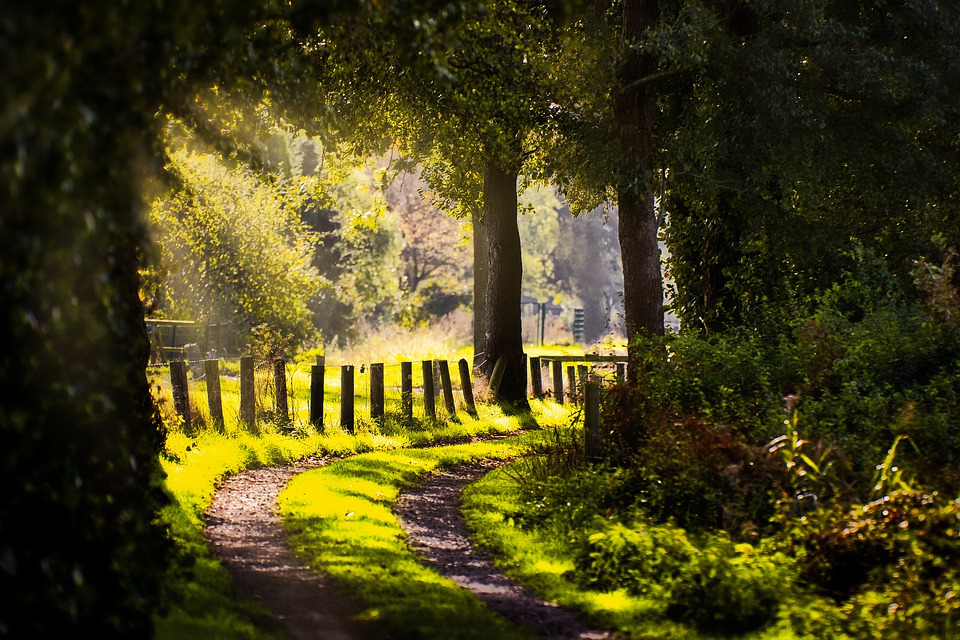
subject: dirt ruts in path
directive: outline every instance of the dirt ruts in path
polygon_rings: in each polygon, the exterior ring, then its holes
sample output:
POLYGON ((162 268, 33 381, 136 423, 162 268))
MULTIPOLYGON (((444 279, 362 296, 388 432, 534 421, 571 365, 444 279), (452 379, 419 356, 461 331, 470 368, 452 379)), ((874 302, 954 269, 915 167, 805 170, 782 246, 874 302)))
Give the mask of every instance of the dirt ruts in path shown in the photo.
POLYGON ((487 462, 459 467, 430 476, 423 485, 403 492, 394 506, 394 511, 408 535, 410 545, 427 563, 441 574, 473 592, 493 609, 508 619, 528 627, 549 640, 597 640, 614 638, 609 632, 589 627, 579 620, 573 613, 554 604, 543 601, 529 590, 514 583, 496 568, 489 554, 473 545, 469 538, 469 530, 461 511, 461 495, 464 488, 499 463, 487 462))
POLYGON ((289 480, 298 474, 331 462, 330 458, 309 458, 288 466, 267 468, 243 472, 226 479, 219 488, 206 514, 205 534, 212 546, 213 550, 233 576, 243 594, 262 602, 293 638, 300 640, 372 640, 386 637, 382 630, 351 618, 359 609, 335 590, 328 579, 315 573, 300 562, 286 545, 286 537, 277 512, 277 497, 289 480))

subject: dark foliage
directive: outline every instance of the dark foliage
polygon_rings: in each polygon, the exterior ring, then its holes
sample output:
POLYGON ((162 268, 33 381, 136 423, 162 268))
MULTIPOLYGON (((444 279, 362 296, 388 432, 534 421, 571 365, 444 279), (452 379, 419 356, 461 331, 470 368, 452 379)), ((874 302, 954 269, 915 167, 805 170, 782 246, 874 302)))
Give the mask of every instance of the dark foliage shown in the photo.
POLYGON ((149 179, 156 174, 155 117, 163 101, 179 99, 186 71, 201 66, 209 44, 220 39, 227 15, 233 25, 250 19, 250 8, 215 2, 202 12, 193 3, 12 3, 0 20, 0 65, 4 70, 0 135, 0 192, 2 196, 0 275, 0 333, 6 347, 0 366, 0 486, 0 635, 12 637, 148 637, 170 551, 165 532, 156 524, 155 513, 163 501, 157 456, 164 436, 150 397, 145 372, 148 344, 138 292, 138 268, 145 239, 140 216, 149 179))

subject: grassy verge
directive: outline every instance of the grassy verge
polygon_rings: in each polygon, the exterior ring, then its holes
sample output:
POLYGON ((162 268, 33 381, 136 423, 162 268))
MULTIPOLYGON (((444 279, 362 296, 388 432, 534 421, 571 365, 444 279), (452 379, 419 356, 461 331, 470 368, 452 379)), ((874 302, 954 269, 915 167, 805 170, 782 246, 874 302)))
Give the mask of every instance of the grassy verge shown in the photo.
MULTIPOLYGON (((464 492, 464 513, 476 541, 489 549, 505 572, 516 580, 530 586, 544 598, 580 612, 600 626, 612 629, 625 637, 666 639, 683 638, 711 638, 716 636, 699 632, 690 625, 668 619, 666 614, 667 602, 657 595, 659 585, 652 585, 648 596, 632 595, 622 588, 603 591, 585 589, 573 579, 575 548, 579 541, 558 535, 555 530, 535 527, 522 528, 515 523, 511 515, 524 512, 512 471, 509 465, 487 474, 464 492)), ((825 637, 800 633, 791 628, 790 619, 795 616, 823 617, 822 604, 808 608, 812 602, 797 600, 784 603, 778 614, 771 624, 757 631, 727 636, 753 640, 825 637)), ((829 637, 844 638, 850 637, 839 632, 829 637)))
POLYGON ((663 618, 664 604, 654 599, 631 596, 624 590, 597 592, 583 589, 568 577, 574 566, 570 551, 571 541, 535 530, 527 530, 516 526, 511 514, 523 511, 509 466, 489 472, 464 492, 464 514, 476 540, 492 552, 503 570, 514 579, 531 587, 543 598, 580 612, 599 626, 616 630, 628 637, 661 638, 691 638, 690 630, 663 618))
POLYGON ((280 496, 281 511, 295 549, 310 565, 335 579, 363 608, 362 618, 380 620, 396 638, 498 638, 508 639, 529 637, 491 612, 468 592, 421 565, 404 543, 404 535, 390 509, 401 488, 438 469, 481 459, 502 459, 523 452, 530 443, 543 436, 538 431, 494 443, 482 442, 425 449, 369 453, 342 460, 327 467, 303 474, 294 479, 280 496))
MULTIPOLYGON (((496 407, 479 406, 477 418, 461 414, 459 423, 420 423, 408 426, 390 425, 381 428, 371 425, 359 425, 354 436, 334 427, 321 434, 312 431, 292 436, 265 428, 258 436, 235 430, 227 436, 208 429, 192 436, 177 432, 169 434, 162 464, 167 476, 165 482, 173 502, 162 512, 162 520, 170 527, 181 561, 170 577, 168 587, 171 603, 167 611, 157 619, 155 637, 161 640, 199 637, 231 639, 279 637, 266 612, 260 607, 239 597, 228 574, 211 554, 202 535, 202 517, 219 482, 225 477, 246 469, 287 463, 311 455, 348 455, 454 442, 472 436, 512 432, 524 425, 520 417, 506 415, 496 407)), ((561 423, 567 415, 564 409, 550 403, 534 403, 537 420, 543 424, 561 423)))

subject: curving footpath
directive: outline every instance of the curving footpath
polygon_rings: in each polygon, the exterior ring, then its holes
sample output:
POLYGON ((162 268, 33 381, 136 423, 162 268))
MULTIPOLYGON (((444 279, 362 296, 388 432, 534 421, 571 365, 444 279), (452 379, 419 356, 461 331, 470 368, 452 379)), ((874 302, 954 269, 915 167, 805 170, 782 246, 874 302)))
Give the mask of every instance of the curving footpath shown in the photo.
POLYGON ((232 575, 238 587, 245 595, 262 603, 285 628, 290 636, 298 640, 361 640, 387 638, 381 630, 371 624, 351 619, 359 609, 336 591, 329 581, 300 562, 286 544, 286 537, 277 512, 277 497, 289 480, 298 474, 328 464, 334 458, 309 458, 291 465, 246 471, 226 479, 218 489, 206 514, 205 534, 214 552, 232 575))
MULTIPOLYGON (((301 563, 286 545, 286 536, 277 513, 277 496, 295 475, 330 463, 335 458, 310 458, 290 465, 247 471, 228 478, 221 484, 207 512, 205 534, 213 549, 245 595, 261 602, 296 640, 377 640, 387 637, 383 630, 371 623, 353 619, 360 609, 335 589, 329 580, 301 563)), ((485 551, 475 548, 469 539, 469 531, 459 508, 462 489, 498 463, 489 462, 477 465, 461 467, 430 476, 423 485, 403 493, 394 508, 415 552, 435 570, 476 594, 498 613, 550 640, 600 640, 614 637, 608 632, 587 627, 569 611, 543 601, 502 574, 485 551)))
POLYGON ((393 509, 409 538, 409 544, 420 557, 441 574, 474 593, 493 610, 515 623, 529 628, 548 640, 606 640, 614 637, 609 632, 585 626, 572 612, 541 599, 528 589, 513 582, 498 569, 488 553, 472 544, 469 530, 460 508, 462 490, 501 462, 489 462, 459 467, 432 475, 424 484, 402 493, 393 509))

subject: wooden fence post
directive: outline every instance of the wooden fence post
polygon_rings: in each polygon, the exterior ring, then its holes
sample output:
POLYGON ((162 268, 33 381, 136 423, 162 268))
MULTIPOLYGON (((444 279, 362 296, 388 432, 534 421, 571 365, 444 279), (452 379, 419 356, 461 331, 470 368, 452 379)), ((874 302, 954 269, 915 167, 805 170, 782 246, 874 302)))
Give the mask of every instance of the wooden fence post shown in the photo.
POLYGON ((543 397, 542 375, 541 366, 541 361, 540 357, 529 357, 532 394, 535 398, 539 399, 543 397))
POLYGON ((439 366, 441 383, 445 406, 450 417, 456 420, 456 410, 448 361, 442 360, 438 362, 439 366))
POLYGON ((470 367, 466 359, 461 358, 458 363, 462 390, 468 413, 472 415, 476 415, 476 411, 470 375, 470 367))
POLYGON ((206 386, 208 404, 210 413, 214 428, 221 432, 225 430, 219 372, 219 364, 217 359, 209 359, 204 361, 204 367, 206 386))
POLYGON ((317 356, 317 363, 311 367, 310 408, 310 421, 317 429, 322 431, 323 427, 324 393, 324 380, 325 368, 323 356, 317 356))
POLYGON ((568 385, 568 394, 572 403, 576 404, 578 395, 577 388, 576 369, 574 365, 568 365, 567 369, 568 385))
POLYGON ((375 421, 383 418, 385 412, 384 387, 384 363, 372 363, 370 367, 370 405, 371 419, 375 421))
POLYGON ((618 383, 622 384, 625 380, 625 376, 626 364, 624 363, 616 363, 616 378, 618 383))
POLYGON ((286 376, 285 362, 282 358, 278 358, 273 361, 274 372, 275 398, 275 412, 277 416, 277 420, 282 424, 286 424, 290 422, 288 407, 287 387, 286 376))
POLYGON ((490 389, 494 399, 498 395, 498 391, 505 373, 507 361, 505 356, 501 355, 498 358, 494 366, 490 381, 490 389))
POLYGON ((186 368, 186 363, 182 360, 170 361, 169 365, 175 410, 182 418, 184 422, 183 426, 186 433, 190 433, 192 426, 186 368))
POLYGON ((523 376, 524 394, 526 395, 529 389, 530 384, 527 373, 528 367, 528 358, 527 354, 523 351, 521 359, 521 365, 520 369, 523 376))
POLYGON ((581 395, 585 393, 585 387, 587 382, 588 374, 588 369, 587 365, 578 365, 577 369, 578 375, 579 391, 581 395))
POLYGON ((401 396, 402 414, 406 420, 412 420, 413 414, 413 391, 412 362, 401 362, 401 396))
POLYGON ((422 363, 422 370, 424 398, 424 405, 427 416, 433 420, 436 420, 435 390, 434 385, 432 360, 424 360, 422 363))
POLYGON ((354 365, 341 365, 341 416, 340 423, 350 434, 354 433, 354 365))
POLYGON ((584 422, 585 454, 588 459, 598 459, 602 452, 602 444, 600 436, 600 387, 596 379, 591 379, 585 384, 584 397, 584 422))
POLYGON ((252 356, 240 357, 240 421, 250 432, 256 432, 256 412, 254 360, 252 356))
POLYGON ((563 377, 562 361, 557 360, 552 360, 553 378, 553 387, 555 399, 558 404, 564 404, 563 377))

